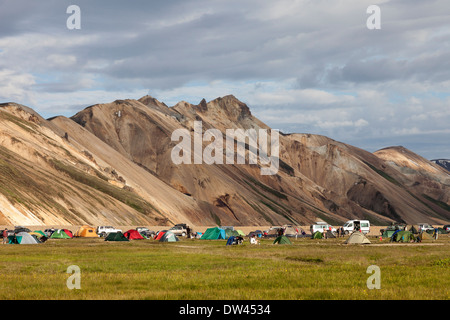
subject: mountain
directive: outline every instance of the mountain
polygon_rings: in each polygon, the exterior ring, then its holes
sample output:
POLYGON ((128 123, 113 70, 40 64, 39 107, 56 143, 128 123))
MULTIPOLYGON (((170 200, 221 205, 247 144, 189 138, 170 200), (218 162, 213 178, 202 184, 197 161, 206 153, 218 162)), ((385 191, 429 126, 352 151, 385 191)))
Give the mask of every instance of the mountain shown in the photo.
POLYGON ((445 169, 450 172, 450 159, 433 159, 435 160, 432 160, 430 161, 436 164, 439 165, 445 169))
MULTIPOLYGON (((246 148, 247 164, 174 164, 171 153, 179 141, 172 141, 172 132, 182 129, 193 137, 199 120, 203 131, 216 128, 225 147, 227 129, 264 129, 272 135, 272 129, 253 116, 248 106, 231 95, 207 102, 203 99, 196 105, 182 101, 171 107, 150 96, 90 106, 70 118, 59 116, 46 120, 27 107, 13 103, 0 104, 0 224, 63 224, 168 225, 181 222, 199 226, 210 225, 278 225, 287 223, 306 225, 319 219, 337 225, 353 218, 367 218, 374 224, 385 225, 394 221, 410 223, 426 222, 442 224, 450 222, 450 175, 444 169, 404 148, 394 147, 371 153, 324 136, 300 133, 279 135, 279 169, 276 175, 261 175, 262 163, 248 164, 249 157, 257 154, 246 148)), ((210 145, 211 141, 203 141, 200 152, 210 145)))

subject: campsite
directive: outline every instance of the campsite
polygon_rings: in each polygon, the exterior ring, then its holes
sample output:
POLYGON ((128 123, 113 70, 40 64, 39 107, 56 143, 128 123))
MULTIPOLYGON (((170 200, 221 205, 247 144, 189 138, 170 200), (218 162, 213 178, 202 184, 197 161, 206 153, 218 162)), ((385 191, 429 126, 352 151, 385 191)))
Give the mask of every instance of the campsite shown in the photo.
MULTIPOLYGON (((346 244, 350 236, 318 239, 309 234, 301 237, 259 237, 259 245, 251 245, 248 235, 257 228, 236 228, 245 234, 242 245, 227 245, 227 237, 216 227, 211 227, 211 231, 201 230, 212 239, 178 237, 166 231, 159 239, 141 239, 133 232, 128 232, 129 239, 124 234, 132 228, 121 228, 125 233, 111 233, 112 242, 100 237, 66 237, 59 231, 58 236, 36 245, 5 245, 1 247, 2 289, 0 299, 216 299, 376 299, 450 299, 450 277, 443 275, 448 274, 450 266, 450 234, 440 234, 438 240, 425 239, 421 242, 393 242, 378 235, 367 235, 368 244, 346 244), (369 275, 365 272, 370 265, 378 265, 381 270, 381 290, 369 290, 366 284, 369 275), (81 271, 81 290, 69 290, 65 284, 68 278, 67 267, 77 265, 81 271), (166 233, 172 240, 160 241, 166 233)), ((167 227, 149 227, 151 231, 169 230, 167 227)), ((79 228, 64 227, 69 231, 76 235, 79 228)), ((232 236, 241 236, 236 231, 232 236)))

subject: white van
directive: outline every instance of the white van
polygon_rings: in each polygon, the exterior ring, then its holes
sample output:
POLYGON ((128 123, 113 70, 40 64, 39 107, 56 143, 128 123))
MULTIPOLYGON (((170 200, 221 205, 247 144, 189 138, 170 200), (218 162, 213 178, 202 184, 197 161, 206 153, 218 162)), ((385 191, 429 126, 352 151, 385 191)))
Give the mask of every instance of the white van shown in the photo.
POLYGON ((325 222, 315 222, 315 224, 310 225, 310 230, 311 234, 313 234, 318 231, 322 233, 323 233, 331 229, 332 233, 336 233, 336 229, 332 227, 332 226, 325 222))
POLYGON ((370 231, 370 222, 367 220, 349 220, 351 221, 347 221, 343 226, 343 229, 345 234, 349 234, 357 230, 361 230, 364 234, 368 234, 370 231))

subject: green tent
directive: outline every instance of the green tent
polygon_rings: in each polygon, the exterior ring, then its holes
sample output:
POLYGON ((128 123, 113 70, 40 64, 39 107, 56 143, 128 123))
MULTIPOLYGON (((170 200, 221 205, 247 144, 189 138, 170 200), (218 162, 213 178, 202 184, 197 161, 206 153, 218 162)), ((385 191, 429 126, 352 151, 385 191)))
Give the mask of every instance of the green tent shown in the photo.
POLYGON ((382 235, 382 238, 391 238, 395 231, 396 230, 385 230, 382 235))
POLYGON ((410 242, 415 240, 415 238, 411 231, 401 231, 394 235, 392 240, 395 242, 410 242))
POLYGON ((292 245, 292 243, 285 235, 277 237, 274 241, 273 244, 287 244, 292 245))
POLYGON ((312 235, 312 239, 321 239, 323 238, 323 234, 321 232, 317 231, 312 235))
POLYGON ((8 243, 11 244, 37 244, 41 242, 35 237, 34 237, 26 232, 20 232, 16 234, 11 236, 8 236, 8 243))
POLYGON ((42 236, 47 236, 43 231, 39 230, 34 230, 36 231, 31 232, 35 234, 40 234, 42 236))
POLYGON ((50 237, 50 239, 71 239, 71 238, 63 229, 59 229, 55 231, 54 231, 50 237))
POLYGON ((217 227, 212 227, 214 228, 208 228, 201 237, 200 240, 211 240, 226 239, 226 235, 225 230, 217 227))
POLYGON ((106 236, 105 241, 129 241, 129 239, 128 239, 124 236, 122 232, 111 232, 106 236))
POLYGON ((227 239, 231 236, 239 236, 239 234, 236 230, 226 229, 225 230, 225 234, 227 239))

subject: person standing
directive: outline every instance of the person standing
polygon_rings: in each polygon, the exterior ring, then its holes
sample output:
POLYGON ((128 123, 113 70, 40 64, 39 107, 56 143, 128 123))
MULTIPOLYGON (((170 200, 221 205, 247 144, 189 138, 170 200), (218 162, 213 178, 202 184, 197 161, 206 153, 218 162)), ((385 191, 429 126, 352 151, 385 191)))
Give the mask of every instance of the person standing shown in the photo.
POLYGON ((8 240, 8 232, 7 228, 5 228, 2 233, 3 239, 3 244, 6 244, 8 240))

